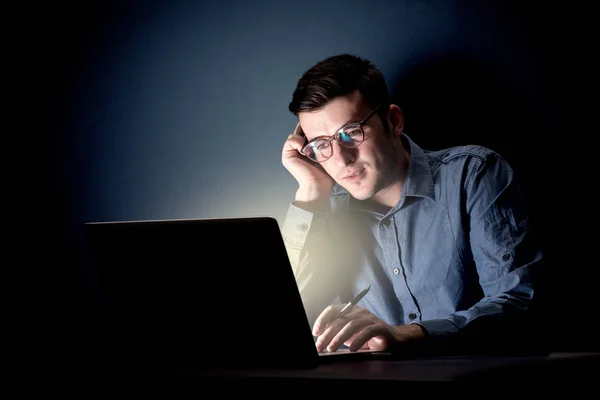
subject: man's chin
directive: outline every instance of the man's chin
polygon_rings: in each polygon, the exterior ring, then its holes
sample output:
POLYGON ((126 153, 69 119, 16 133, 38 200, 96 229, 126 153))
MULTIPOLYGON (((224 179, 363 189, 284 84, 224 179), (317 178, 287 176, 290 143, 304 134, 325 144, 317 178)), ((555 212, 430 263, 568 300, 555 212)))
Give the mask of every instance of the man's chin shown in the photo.
POLYGON ((373 195, 374 194, 370 191, 364 190, 364 188, 351 187, 349 188, 345 187, 345 188, 351 196, 357 200, 366 200, 370 199, 373 195))
POLYGON ((368 200, 373 196, 374 192, 370 186, 363 177, 360 181, 354 182, 350 182, 342 180, 336 180, 339 186, 346 190, 352 197, 358 200, 368 200))

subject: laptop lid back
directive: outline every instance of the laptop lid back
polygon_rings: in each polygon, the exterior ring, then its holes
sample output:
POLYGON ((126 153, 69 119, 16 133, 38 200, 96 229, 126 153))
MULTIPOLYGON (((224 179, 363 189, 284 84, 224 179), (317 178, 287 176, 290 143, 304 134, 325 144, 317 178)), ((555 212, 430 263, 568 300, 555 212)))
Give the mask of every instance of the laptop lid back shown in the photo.
POLYGON ((317 364, 318 355, 277 221, 270 217, 168 220, 86 223, 84 227, 92 269, 95 273, 99 315, 105 328, 102 341, 115 362, 134 367, 169 369, 187 368, 208 369, 291 366, 296 367, 310 367, 317 364))

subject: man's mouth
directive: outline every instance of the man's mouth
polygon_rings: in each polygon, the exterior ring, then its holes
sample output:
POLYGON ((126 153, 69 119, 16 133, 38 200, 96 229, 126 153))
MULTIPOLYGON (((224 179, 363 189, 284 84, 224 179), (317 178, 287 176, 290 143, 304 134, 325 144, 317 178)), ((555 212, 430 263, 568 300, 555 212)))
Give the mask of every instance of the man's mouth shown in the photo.
POLYGON ((359 180, 362 176, 365 170, 366 169, 362 168, 361 169, 354 171, 349 172, 344 175, 342 179, 346 181, 354 181, 359 180))

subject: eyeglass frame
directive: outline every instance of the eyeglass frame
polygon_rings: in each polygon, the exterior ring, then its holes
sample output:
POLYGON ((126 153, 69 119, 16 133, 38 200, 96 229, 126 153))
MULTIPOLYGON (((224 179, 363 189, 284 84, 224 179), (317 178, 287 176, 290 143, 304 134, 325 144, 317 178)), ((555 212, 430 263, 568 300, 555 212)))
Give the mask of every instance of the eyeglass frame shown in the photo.
POLYGON ((339 145, 348 148, 356 148, 360 146, 364 141, 364 131, 363 126, 379 109, 383 103, 379 103, 362 121, 347 124, 338 129, 334 134, 325 139, 328 136, 319 136, 309 141, 304 145, 300 151, 301 154, 308 158, 312 161, 319 162, 323 162, 329 160, 333 155, 333 149, 331 149, 331 155, 325 159, 320 161, 311 159, 305 152, 305 149, 310 145, 317 140, 324 140, 331 144, 331 141, 335 140, 339 145), (339 136, 343 130, 351 126, 358 126, 362 133, 362 141, 355 146, 350 147, 343 144, 339 138, 339 136))

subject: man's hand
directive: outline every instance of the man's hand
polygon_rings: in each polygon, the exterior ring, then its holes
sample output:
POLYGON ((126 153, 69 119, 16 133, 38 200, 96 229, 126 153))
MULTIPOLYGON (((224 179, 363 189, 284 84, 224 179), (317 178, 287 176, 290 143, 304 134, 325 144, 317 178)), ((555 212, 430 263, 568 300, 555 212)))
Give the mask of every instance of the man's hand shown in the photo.
POLYGON ((318 337, 316 345, 318 351, 334 352, 343 344, 349 347, 350 351, 356 351, 361 349, 378 350, 388 350, 392 344, 396 344, 423 339, 426 335, 424 330, 419 324, 414 324, 399 326, 393 326, 386 324, 366 309, 357 306, 345 316, 332 320, 343 305, 334 305, 326 308, 320 315, 314 323, 313 334, 318 337))
POLYGON ((327 173, 319 163, 314 162, 300 153, 306 139, 302 131, 300 124, 298 123, 293 133, 289 135, 283 146, 282 153, 282 164, 291 174, 297 181, 299 185, 295 200, 302 203, 326 203, 328 199, 335 182, 327 173))

